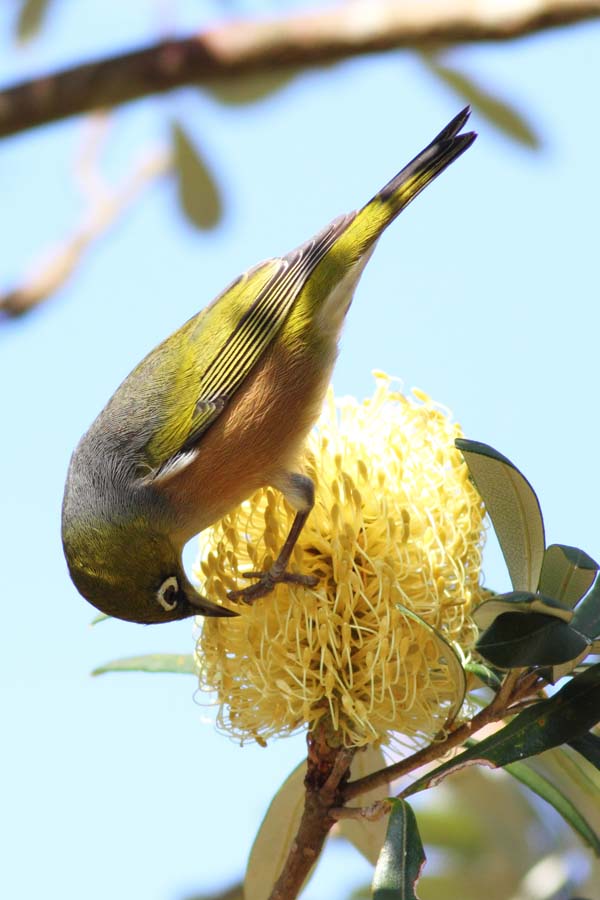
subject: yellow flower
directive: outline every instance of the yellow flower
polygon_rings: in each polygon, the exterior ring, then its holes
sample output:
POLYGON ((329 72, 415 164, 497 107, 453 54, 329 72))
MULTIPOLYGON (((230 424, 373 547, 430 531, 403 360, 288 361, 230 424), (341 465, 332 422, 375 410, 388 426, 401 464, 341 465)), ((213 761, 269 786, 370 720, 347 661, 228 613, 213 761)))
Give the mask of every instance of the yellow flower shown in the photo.
MULTIPOLYGON (((390 741, 390 733, 398 732, 410 740, 435 737, 457 713, 463 700, 464 684, 458 659, 469 652, 476 632, 469 613, 481 599, 480 564, 483 535, 483 507, 453 440, 462 433, 446 413, 418 391, 413 401, 392 390, 389 378, 378 374, 375 396, 361 404, 349 398, 335 404, 332 393, 308 443, 304 468, 317 485, 316 502, 291 560, 297 570, 320 578, 315 589, 280 584, 271 595, 242 608, 239 619, 203 618, 197 648, 201 690, 217 691, 220 726, 231 735, 264 743, 267 738, 314 726, 325 715, 337 741, 347 747, 390 741)), ((199 572, 208 596, 221 596, 241 584, 240 572, 268 568, 286 536, 294 514, 278 492, 265 488, 254 495, 203 535, 199 572)))

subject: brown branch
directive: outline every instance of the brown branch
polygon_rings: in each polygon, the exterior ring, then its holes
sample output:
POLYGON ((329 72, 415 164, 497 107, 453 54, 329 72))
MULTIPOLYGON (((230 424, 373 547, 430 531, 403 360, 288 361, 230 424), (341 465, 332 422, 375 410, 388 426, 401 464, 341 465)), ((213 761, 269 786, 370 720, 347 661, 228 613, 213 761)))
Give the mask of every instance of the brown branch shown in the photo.
POLYGON ((428 48, 457 43, 509 40, 551 28, 600 17, 600 0, 528 0, 519 8, 502 0, 453 0, 430 0, 426 3, 355 0, 332 10, 272 19, 232 21, 186 38, 162 42, 122 54, 67 69, 15 85, 0 92, 0 137, 73 115, 125 103, 138 98, 193 83, 209 83, 217 78, 233 80, 253 74, 319 66, 355 56, 402 48, 428 48))
POLYGON ((532 703, 535 698, 531 696, 533 688, 530 674, 520 677, 521 670, 513 670, 505 678, 500 689, 489 705, 485 707, 470 720, 454 729, 444 740, 428 745, 405 759, 347 784, 343 793, 345 803, 354 798, 381 785, 389 783, 429 763, 433 762, 461 745, 483 728, 502 719, 508 714, 512 714, 511 705, 520 702, 526 695, 532 703))
POLYGON ((353 782, 347 783, 353 751, 330 746, 331 737, 325 722, 307 737, 309 746, 304 810, 297 833, 281 873, 268 900, 294 900, 300 892, 323 847, 327 836, 336 821, 344 819, 375 820, 388 813, 390 805, 388 800, 379 800, 366 807, 347 807, 347 801, 438 759, 460 745, 484 727, 506 717, 513 705, 521 703, 526 697, 533 703, 532 691, 540 684, 537 674, 519 670, 512 670, 505 678, 491 703, 469 721, 458 727, 444 740, 428 746, 408 758, 353 782))
POLYGON ((326 838, 335 821, 329 811, 340 805, 342 788, 349 771, 354 751, 328 746, 326 727, 321 726, 308 736, 308 763, 307 767, 305 805, 298 831, 282 871, 268 900, 294 900, 298 895, 322 849, 326 838))

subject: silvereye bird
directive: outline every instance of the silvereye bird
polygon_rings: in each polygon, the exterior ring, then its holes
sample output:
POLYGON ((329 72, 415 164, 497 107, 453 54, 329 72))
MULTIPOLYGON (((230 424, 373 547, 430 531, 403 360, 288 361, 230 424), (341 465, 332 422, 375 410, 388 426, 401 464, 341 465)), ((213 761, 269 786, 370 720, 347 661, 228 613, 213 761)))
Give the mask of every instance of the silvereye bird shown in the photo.
POLYGON ((275 562, 266 573, 248 573, 257 583, 229 594, 230 599, 252 600, 269 592, 278 581, 314 584, 310 578, 286 571, 292 550, 314 502, 314 483, 298 469, 304 439, 318 416, 337 353, 339 335, 358 280, 382 232, 422 190, 475 140, 475 133, 458 134, 470 115, 468 107, 361 209, 336 219, 308 242, 284 256, 264 261, 238 278, 209 305, 153 350, 127 377, 79 443, 71 459, 63 501, 62 537, 70 574, 78 590, 98 609, 117 618, 142 623, 166 622, 194 615, 229 616, 237 613, 200 595, 186 576, 180 557, 185 543, 260 488, 269 485, 281 491, 296 513, 290 532, 275 562))

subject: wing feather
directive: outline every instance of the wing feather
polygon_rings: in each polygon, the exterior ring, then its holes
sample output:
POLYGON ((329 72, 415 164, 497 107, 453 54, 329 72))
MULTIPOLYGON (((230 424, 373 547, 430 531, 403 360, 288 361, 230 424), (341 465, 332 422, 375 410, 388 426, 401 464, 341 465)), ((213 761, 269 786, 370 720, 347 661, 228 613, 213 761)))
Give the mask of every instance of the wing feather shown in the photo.
POLYGON ((318 235, 283 258, 269 261, 273 272, 248 306, 242 302, 252 290, 252 272, 248 282, 238 280, 209 307, 185 325, 181 331, 187 330, 185 339, 192 342, 192 348, 186 347, 186 355, 196 347, 200 350, 216 317, 225 313, 228 302, 234 311, 233 326, 228 329, 220 343, 212 341, 213 349, 210 360, 199 351, 200 365, 188 365, 182 383, 181 370, 169 372, 167 389, 178 386, 175 413, 151 439, 146 446, 146 455, 151 471, 150 480, 169 477, 194 458, 193 449, 242 384, 282 327, 306 281, 354 216, 350 214, 334 221, 318 235))

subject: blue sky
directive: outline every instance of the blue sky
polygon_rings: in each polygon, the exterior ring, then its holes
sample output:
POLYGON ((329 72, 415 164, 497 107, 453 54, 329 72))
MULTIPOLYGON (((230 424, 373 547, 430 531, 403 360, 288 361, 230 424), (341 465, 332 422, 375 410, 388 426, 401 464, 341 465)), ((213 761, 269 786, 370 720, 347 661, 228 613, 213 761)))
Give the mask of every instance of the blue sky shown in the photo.
MULTIPOLYGON (((215 171, 224 194, 225 219, 214 232, 199 235, 179 215, 172 183, 157 183, 95 247, 63 290, 32 316, 0 326, 1 491, 0 552, 3 573, 2 690, 4 772, 2 818, 11 855, 0 873, 2 896, 174 900, 230 882, 242 873, 249 846, 274 789, 304 755, 304 736, 242 749, 214 730, 212 709, 200 706, 191 677, 136 675, 88 677, 93 667, 116 657, 155 651, 192 651, 191 622, 148 628, 114 621, 89 629, 93 611, 69 583, 60 545, 59 514, 66 467, 75 443, 124 376, 151 347, 212 298, 234 276, 262 258, 287 252, 339 214, 364 203, 465 104, 427 72, 415 54, 401 53, 355 61, 301 76, 278 93, 255 105, 225 107, 197 88, 131 105, 114 114, 102 167, 117 181, 147 144, 167 141, 170 118, 183 119, 215 171)), ((338 394, 370 394, 373 368, 386 370, 450 407, 468 436, 491 443, 521 467, 539 493, 550 541, 576 544, 598 557, 597 511, 600 495, 597 476, 598 290, 599 121, 597 110, 600 24, 589 24, 509 44, 456 49, 449 58, 521 107, 544 139, 537 153, 519 148, 474 112, 478 141, 386 232, 363 278, 345 328, 334 383, 338 394)), ((12 286, 40 252, 66 236, 79 220, 82 202, 70 172, 82 140, 82 120, 72 120, 0 142, 1 252, 0 286, 12 286)), ((0 84, 31 72, 146 40, 157 33, 158 18, 139 0, 117 19, 96 1, 57 5, 42 39, 23 52, 0 57, 0 84)), ((346 887, 370 876, 367 865, 338 845, 306 893, 307 900, 344 897, 346 887)), ((487 583, 508 589, 508 577, 492 545, 485 566, 487 583)), ((197 5, 190 0, 168 24, 181 30, 198 22, 197 5)), ((6 4, 0 13, 0 38, 6 47, 10 22, 6 4)))

